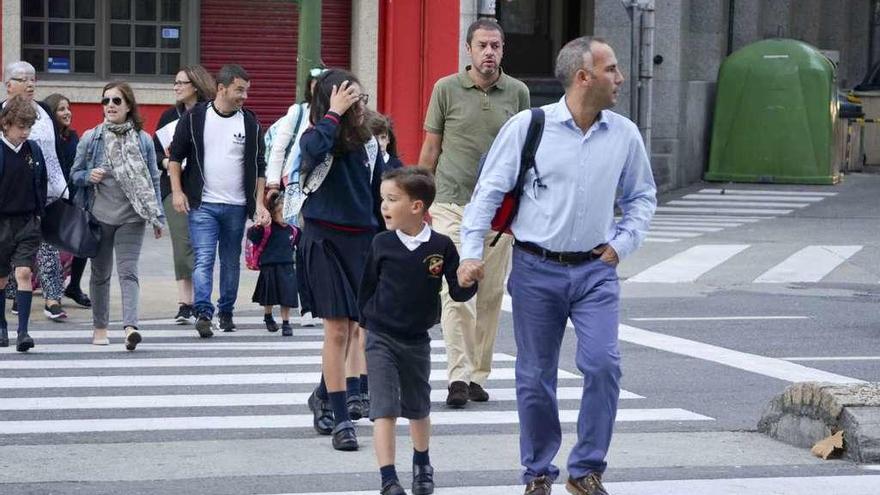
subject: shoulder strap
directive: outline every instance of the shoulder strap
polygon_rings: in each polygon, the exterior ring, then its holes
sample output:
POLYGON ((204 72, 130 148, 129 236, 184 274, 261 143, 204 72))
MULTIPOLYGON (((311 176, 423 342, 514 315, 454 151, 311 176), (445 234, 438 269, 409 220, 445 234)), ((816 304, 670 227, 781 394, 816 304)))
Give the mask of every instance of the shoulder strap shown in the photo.
POLYGON ((289 154, 295 142, 301 126, 302 122, 302 118, 303 108, 302 104, 297 104, 298 109, 291 139, 286 146, 284 155, 285 159, 289 154))
POLYGON ((542 137, 545 119, 545 115, 542 107, 531 108, 531 118, 526 137, 521 154, 519 171, 517 177, 514 188, 511 192, 514 199, 511 213, 505 221, 504 226, 492 241, 491 245, 494 246, 500 238, 501 234, 509 229, 518 212, 520 197, 523 192, 525 184, 525 180, 528 170, 536 166, 535 159, 536 153, 542 137))

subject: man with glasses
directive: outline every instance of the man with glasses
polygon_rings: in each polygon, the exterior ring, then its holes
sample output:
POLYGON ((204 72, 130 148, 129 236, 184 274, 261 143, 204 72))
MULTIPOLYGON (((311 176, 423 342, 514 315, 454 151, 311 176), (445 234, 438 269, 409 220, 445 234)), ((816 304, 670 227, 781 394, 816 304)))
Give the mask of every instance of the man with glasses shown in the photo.
MULTIPOLYGON (((621 372, 618 344, 619 299, 618 261, 637 249, 645 237, 656 206, 656 190, 648 157, 639 130, 629 119, 611 111, 624 79, 611 46, 599 38, 581 37, 566 44, 558 55, 555 72, 566 92, 558 102, 542 107, 545 117, 543 133, 535 157, 535 167, 529 170, 512 231, 516 240, 508 286, 512 300, 514 333, 517 350, 516 386, 519 417, 521 458, 526 495, 548 495, 559 470, 552 462, 561 445, 556 388, 560 350, 569 317, 576 335, 575 362, 584 377, 576 441, 568 458, 566 488, 573 495, 608 495, 601 482, 617 410, 621 372), (623 213, 620 222, 614 220, 615 203, 623 213)), ((520 165, 520 156, 531 120, 529 111, 515 115, 499 133, 487 156, 473 198, 465 212, 461 230, 462 246, 459 279, 462 283, 482 277, 483 238, 505 193, 514 189, 520 165)))
POLYGON ((188 214, 190 237, 194 252, 193 286, 194 294, 194 309, 197 316, 196 329, 201 338, 212 337, 214 307, 211 301, 215 257, 219 250, 220 270, 219 327, 225 332, 234 331, 233 310, 238 293, 242 239, 247 216, 253 217, 256 223, 266 225, 272 220, 264 205, 265 144, 259 122, 254 113, 243 107, 251 79, 240 65, 224 65, 216 75, 217 91, 214 101, 198 103, 179 120, 172 142, 168 169, 171 180, 172 200, 176 211, 188 214), (181 163, 186 158, 187 168, 181 171, 181 163))
MULTIPOLYGON (((468 28, 465 45, 473 63, 459 73, 442 78, 434 86, 424 126, 426 133, 418 164, 435 172, 437 190, 436 199, 430 210, 434 228, 440 233, 449 236, 460 251, 459 228, 465 205, 471 200, 481 155, 487 152, 501 126, 514 114, 530 107, 529 91, 525 84, 503 73, 500 66, 503 54, 504 33, 497 23, 488 19, 478 19, 468 28)), ((486 261, 486 277, 480 285, 476 296, 463 304, 449 298, 447 287, 443 284, 441 325, 448 355, 448 393, 446 405, 456 408, 464 407, 469 400, 481 402, 490 399, 483 387, 491 371, 493 351, 510 255, 510 238, 506 234, 495 246, 488 249, 486 261)), ((495 236, 487 236, 487 246, 495 236)))

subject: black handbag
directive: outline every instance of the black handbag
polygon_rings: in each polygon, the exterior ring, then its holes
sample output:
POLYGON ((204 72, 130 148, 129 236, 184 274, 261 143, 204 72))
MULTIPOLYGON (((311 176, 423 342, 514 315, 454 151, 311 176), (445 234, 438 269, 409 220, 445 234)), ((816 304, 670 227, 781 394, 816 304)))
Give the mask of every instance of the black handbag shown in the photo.
POLYGON ((94 258, 98 253, 98 249, 101 238, 101 228, 90 212, 76 205, 71 201, 62 197, 46 206, 44 215, 41 220, 41 229, 43 240, 47 243, 81 258, 94 258))

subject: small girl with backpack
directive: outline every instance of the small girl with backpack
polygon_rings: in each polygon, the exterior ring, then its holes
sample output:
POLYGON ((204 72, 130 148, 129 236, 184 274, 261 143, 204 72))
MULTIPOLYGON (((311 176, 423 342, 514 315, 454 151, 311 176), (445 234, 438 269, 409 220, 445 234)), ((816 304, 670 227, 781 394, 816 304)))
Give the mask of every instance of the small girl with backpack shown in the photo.
POLYGON ((276 332, 279 328, 272 315, 273 305, 280 305, 282 336, 293 336, 292 328, 289 322, 289 309, 298 307, 296 272, 294 262, 294 249, 299 236, 299 229, 285 222, 282 215, 283 197, 276 192, 267 198, 267 208, 272 214, 272 222, 269 226, 255 225, 248 229, 247 234, 249 245, 246 251, 246 263, 249 269, 259 269, 260 272, 252 300, 264 307, 264 321, 269 332, 276 332))

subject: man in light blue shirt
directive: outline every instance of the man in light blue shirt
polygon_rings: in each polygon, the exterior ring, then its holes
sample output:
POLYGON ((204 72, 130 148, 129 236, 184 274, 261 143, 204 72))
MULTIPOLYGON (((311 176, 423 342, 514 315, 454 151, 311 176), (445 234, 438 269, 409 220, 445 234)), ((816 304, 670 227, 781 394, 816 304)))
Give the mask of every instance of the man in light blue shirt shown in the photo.
MULTIPOLYGON (((567 318, 572 319, 577 337, 576 362, 585 379, 578 423, 578 440, 569 456, 567 490, 576 495, 607 495, 601 481, 617 408, 620 373, 618 345, 619 287, 616 266, 620 259, 632 253, 643 241, 656 206, 656 190, 649 161, 636 125, 608 109, 615 105, 623 78, 612 49, 603 39, 582 37, 565 44, 557 57, 556 74, 566 89, 562 100, 544 107, 545 123, 534 166, 527 173, 519 210, 511 229, 516 240, 508 289, 513 301, 514 334, 517 346, 516 382, 525 495, 548 495, 559 470, 552 462, 561 444, 561 431, 555 394, 559 354, 567 318), (614 201, 623 212, 621 222, 614 222, 614 201)), ((489 152, 470 204, 466 207, 461 228, 462 249, 459 280, 482 278, 483 239, 506 192, 513 190, 530 119, 529 111, 517 114, 501 129, 489 152)))

